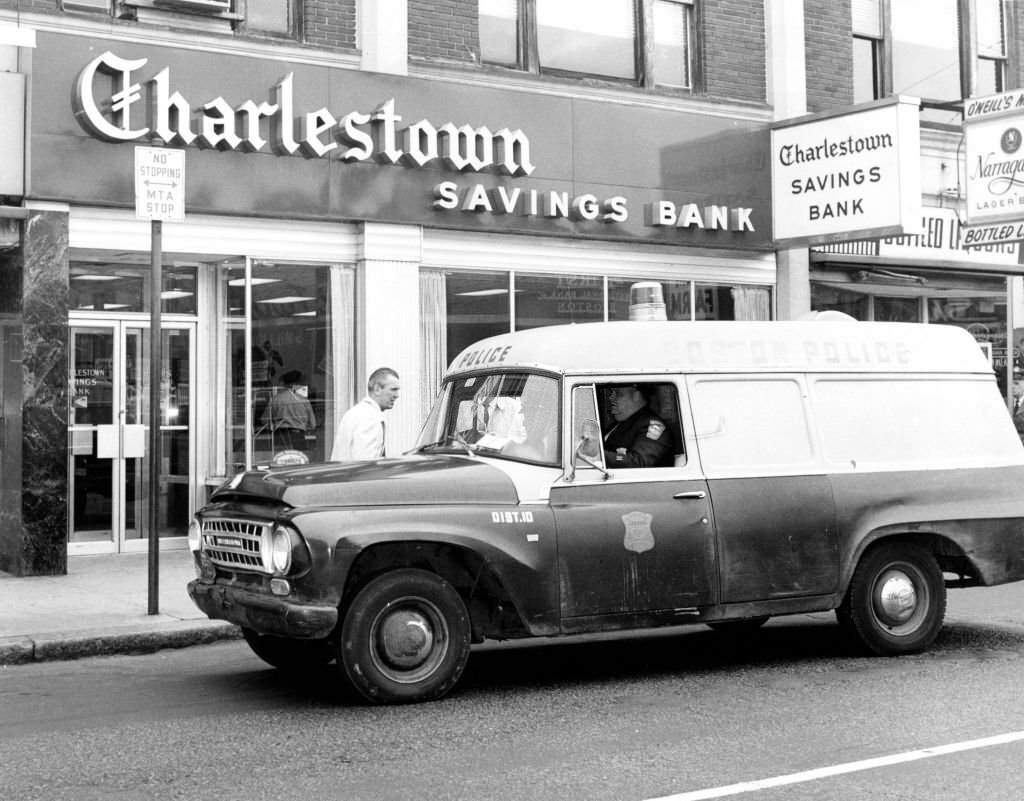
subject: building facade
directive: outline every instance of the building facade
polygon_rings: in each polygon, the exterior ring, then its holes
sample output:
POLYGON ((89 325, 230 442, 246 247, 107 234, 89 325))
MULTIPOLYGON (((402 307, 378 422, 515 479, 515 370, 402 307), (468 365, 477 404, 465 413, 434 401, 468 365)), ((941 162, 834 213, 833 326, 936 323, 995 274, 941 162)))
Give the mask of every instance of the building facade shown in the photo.
MULTIPOLYGON (((399 372, 403 393, 389 420, 387 451, 410 447, 450 358, 473 340, 499 332, 562 323, 627 318, 631 283, 660 281, 672 319, 788 319, 814 309, 839 308, 863 319, 916 319, 972 326, 1009 378, 1016 247, 968 253, 944 232, 942 254, 909 241, 781 250, 772 244, 768 142, 773 120, 839 110, 859 100, 862 17, 878 12, 872 64, 875 97, 906 90, 878 78, 893 60, 891 3, 718 0, 600 0, 518 0, 0 0, 0 94, 24 114, 5 123, 0 188, 0 271, 5 285, 0 370, 3 404, 1 570, 21 574, 64 572, 68 554, 145 549, 149 503, 157 498, 161 543, 182 548, 190 514, 216 485, 241 468, 264 464, 279 447, 270 400, 288 385, 309 400, 317 422, 304 437, 310 459, 326 459, 338 416, 364 393, 367 374, 385 364, 399 372), (160 300, 159 483, 151 487, 148 455, 152 303, 160 300), (154 225, 148 218, 170 208, 185 214, 154 225), (160 287, 150 286, 160 260, 160 287)), ((954 226, 958 128, 940 119, 921 136, 926 217, 954 226)), ((996 91, 1021 83, 1011 15, 1002 24, 1003 53, 992 75, 996 91)))

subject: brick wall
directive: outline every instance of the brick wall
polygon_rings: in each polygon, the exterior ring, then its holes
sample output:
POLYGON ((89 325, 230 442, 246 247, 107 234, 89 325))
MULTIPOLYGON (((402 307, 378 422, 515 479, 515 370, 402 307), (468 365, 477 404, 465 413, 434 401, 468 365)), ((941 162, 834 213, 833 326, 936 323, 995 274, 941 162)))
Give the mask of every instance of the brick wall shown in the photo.
POLYGON ((356 37, 356 0, 303 0, 303 19, 302 23, 303 41, 309 44, 326 48, 355 50, 357 46, 356 37))
POLYGON ((852 42, 850 0, 804 0, 807 109, 810 113, 830 110, 853 103, 852 42))
POLYGON ((479 63, 478 7, 478 0, 408 0, 408 48, 410 59, 468 63, 479 63))
POLYGON ((702 39, 704 86, 708 97, 765 103, 766 96, 765 21, 763 3, 746 0, 702 0, 700 17, 703 34, 702 39))

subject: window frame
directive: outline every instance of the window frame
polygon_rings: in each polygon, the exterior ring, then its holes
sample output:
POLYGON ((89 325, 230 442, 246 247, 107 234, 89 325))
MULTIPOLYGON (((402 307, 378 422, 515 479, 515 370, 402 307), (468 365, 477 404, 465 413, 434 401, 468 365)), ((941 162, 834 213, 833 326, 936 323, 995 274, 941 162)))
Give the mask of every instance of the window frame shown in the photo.
POLYGON ((634 46, 634 78, 619 78, 579 71, 541 67, 537 21, 537 0, 516 0, 517 65, 487 61, 482 50, 480 54, 481 63, 490 68, 519 71, 539 76, 543 75, 564 78, 586 79, 613 84, 636 86, 647 89, 695 94, 703 91, 702 47, 698 33, 701 28, 701 5, 699 0, 670 0, 689 9, 686 28, 689 86, 658 82, 654 66, 655 43, 653 15, 654 0, 630 0, 633 8, 635 37, 634 46))
MULTIPOLYGON (((879 0, 881 32, 877 38, 866 33, 853 31, 851 26, 851 38, 869 40, 876 43, 872 67, 876 72, 874 83, 877 100, 894 94, 894 42, 892 32, 892 0, 879 0)), ((977 62, 990 61, 996 64, 996 91, 1005 90, 1010 54, 1007 39, 1010 21, 1005 0, 997 0, 1001 17, 1001 28, 1003 36, 1003 51, 1001 56, 983 55, 979 46, 977 24, 966 26, 968 30, 974 29, 975 42, 967 42, 963 32, 965 28, 961 21, 960 13, 963 7, 961 2, 957 2, 957 17, 960 42, 957 54, 961 88, 964 82, 963 70, 965 58, 974 58, 973 71, 977 74, 977 62)), ((951 103, 958 103, 960 99, 944 101, 940 99, 922 97, 922 107, 949 108, 951 103)))
POLYGON ((288 24, 287 31, 281 31, 267 30, 251 25, 249 21, 249 4, 261 0, 234 0, 233 9, 238 16, 237 29, 241 32, 250 35, 280 39, 298 40, 302 38, 302 27, 301 0, 280 0, 287 4, 287 14, 288 24))

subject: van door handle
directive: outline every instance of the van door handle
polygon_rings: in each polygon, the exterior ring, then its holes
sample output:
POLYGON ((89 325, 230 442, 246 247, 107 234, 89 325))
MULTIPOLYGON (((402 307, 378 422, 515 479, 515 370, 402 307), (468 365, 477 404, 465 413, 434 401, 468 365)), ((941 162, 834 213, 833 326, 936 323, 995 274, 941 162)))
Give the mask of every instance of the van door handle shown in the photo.
POLYGON ((681 492, 673 495, 673 499, 704 499, 707 494, 703 491, 689 491, 687 492, 681 492))

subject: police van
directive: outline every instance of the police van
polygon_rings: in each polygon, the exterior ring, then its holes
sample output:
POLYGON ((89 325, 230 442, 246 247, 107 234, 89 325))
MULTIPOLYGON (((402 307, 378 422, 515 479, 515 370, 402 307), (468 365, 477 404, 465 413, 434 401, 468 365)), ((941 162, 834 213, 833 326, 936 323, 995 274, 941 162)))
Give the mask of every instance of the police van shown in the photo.
POLYGON ((401 457, 349 464, 317 464, 239 474, 218 490, 189 529, 198 574, 188 591, 206 615, 238 623, 256 655, 284 670, 337 660, 340 677, 373 703, 437 699, 456 685, 474 642, 694 624, 735 631, 753 630, 771 617, 834 610, 839 623, 869 654, 896 655, 917 652, 932 644, 943 623, 947 588, 995 585, 1024 578, 1024 451, 982 350, 967 332, 950 326, 821 320, 801 322, 610 322, 541 328, 484 339, 455 358, 414 450, 401 457))

